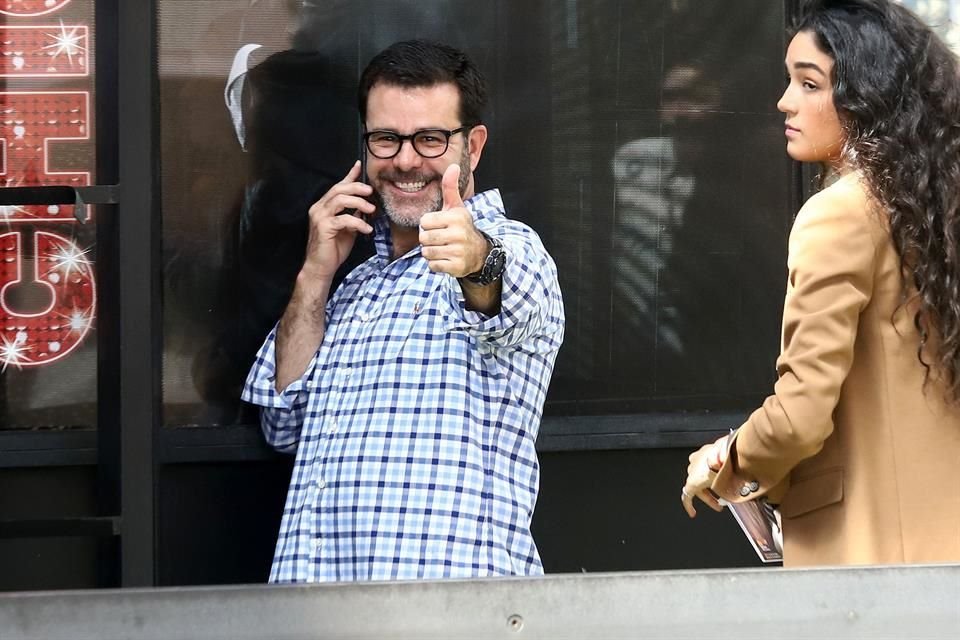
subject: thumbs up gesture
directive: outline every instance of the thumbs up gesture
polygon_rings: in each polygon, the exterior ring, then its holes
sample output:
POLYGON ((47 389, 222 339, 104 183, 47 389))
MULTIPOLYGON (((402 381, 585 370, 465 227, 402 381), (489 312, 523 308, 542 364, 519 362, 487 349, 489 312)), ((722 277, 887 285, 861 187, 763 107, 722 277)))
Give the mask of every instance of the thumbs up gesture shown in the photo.
POLYGON ((419 241, 422 247, 422 254, 432 272, 445 273, 460 278, 480 270, 490 250, 487 240, 474 226, 472 215, 465 207, 459 189, 460 166, 452 163, 444 173, 442 180, 442 210, 423 214, 420 223, 419 241))

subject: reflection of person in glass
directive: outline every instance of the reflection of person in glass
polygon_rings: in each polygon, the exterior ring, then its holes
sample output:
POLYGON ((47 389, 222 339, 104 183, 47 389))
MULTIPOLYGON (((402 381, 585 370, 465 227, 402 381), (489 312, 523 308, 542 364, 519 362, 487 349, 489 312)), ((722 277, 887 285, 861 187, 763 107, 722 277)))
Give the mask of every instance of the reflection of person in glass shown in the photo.
MULTIPOLYGON (((342 177, 339 164, 357 152, 355 92, 356 64, 349 65, 341 48, 318 51, 284 50, 273 54, 250 70, 243 92, 245 106, 242 128, 250 175, 229 239, 228 268, 221 273, 222 283, 215 314, 221 322, 212 350, 198 352, 193 374, 207 403, 222 406, 225 418, 235 410, 245 374, 253 362, 259 346, 288 303, 306 248, 307 212, 311 204, 342 177)), ((372 244, 363 239, 357 243, 336 280, 373 253, 372 244)))
MULTIPOLYGON (((611 163, 617 200, 612 229, 611 266, 613 341, 617 346, 611 354, 613 369, 630 380, 634 393, 638 387, 665 393, 723 393, 742 388, 750 377, 738 352, 744 332, 741 305, 755 313, 756 281, 763 274, 751 274, 749 283, 742 282, 742 265, 746 256, 763 263, 765 254, 750 245, 752 237, 763 237, 762 225, 743 223, 751 213, 728 196, 731 188, 743 181, 744 164, 729 142, 740 123, 721 108, 721 92, 714 72, 717 63, 685 61, 666 70, 661 87, 655 135, 630 139, 618 148, 611 163)), ((739 144, 752 149, 751 142, 738 135, 739 144)), ((641 120, 636 126, 643 128, 649 126, 641 120)))
POLYGON ((790 235, 788 288, 783 319, 783 341, 774 393, 736 432, 692 453, 682 500, 690 516, 694 517, 693 496, 719 509, 714 494, 731 502, 765 497, 780 504, 785 565, 906 563, 960 561, 960 496, 953 483, 960 454, 960 260, 956 247, 960 224, 960 92, 957 57, 909 11, 887 0, 820 0, 806 7, 785 57, 790 82, 777 107, 785 114, 788 154, 797 161, 825 163, 829 186, 803 205, 790 235))
MULTIPOLYGON (((631 327, 623 333, 626 339, 651 341, 666 358, 683 356, 685 339, 678 330, 675 307, 662 293, 665 266, 672 253, 674 240, 683 225, 687 206, 696 184, 688 154, 682 160, 678 158, 678 146, 683 143, 671 135, 634 139, 622 145, 615 154, 612 164, 616 187, 617 206, 614 226, 612 255, 616 257, 613 282, 616 309, 620 323, 631 327)), ((717 97, 713 91, 693 93, 696 87, 706 86, 697 67, 681 65, 666 73, 663 88, 664 100, 661 123, 670 132, 677 118, 703 118, 717 97)), ((625 344, 620 340, 623 356, 635 359, 642 346, 625 344)))
POLYGON ((373 580, 543 573, 529 527, 538 487, 538 465, 534 445, 548 383, 563 333, 563 310, 554 263, 531 228, 506 218, 497 190, 475 193, 474 173, 488 136, 481 115, 487 98, 480 72, 463 53, 444 45, 411 40, 393 45, 373 58, 360 79, 360 98, 369 184, 362 183, 360 162, 311 207, 308 247, 289 306, 264 344, 248 377, 243 399, 261 406, 262 429, 273 447, 297 454, 270 581, 373 580), (378 253, 351 272, 328 301, 332 278, 358 237, 370 233, 378 253))

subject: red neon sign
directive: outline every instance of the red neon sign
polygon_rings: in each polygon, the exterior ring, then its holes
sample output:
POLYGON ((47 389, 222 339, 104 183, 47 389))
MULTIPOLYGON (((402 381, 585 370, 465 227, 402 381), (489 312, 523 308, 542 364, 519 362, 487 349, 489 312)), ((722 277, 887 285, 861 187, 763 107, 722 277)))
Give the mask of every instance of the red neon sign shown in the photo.
POLYGON ((83 77, 88 75, 88 27, 84 25, 57 25, 0 26, 0 40, 3 44, 4 53, 0 58, 0 77, 83 77))
POLYGON ((71 0, 0 0, 0 14, 23 17, 31 17, 43 15, 51 13, 63 8, 71 2, 71 0))
MULTIPOLYGON (((6 88, 31 89, 0 92, 0 187, 51 185, 87 186, 90 182, 90 169, 93 159, 89 146, 92 125, 90 103, 90 28, 85 24, 51 20, 48 16, 70 5, 72 0, 0 0, 0 14, 28 20, 0 25, 0 75, 6 88), (61 89, 72 77, 80 81, 68 90, 61 89), (40 22, 30 19, 48 15, 40 22)), ((45 228, 52 224, 66 232, 64 225, 76 225, 72 205, 0 206, 0 370, 44 365, 62 359, 81 345, 94 324, 96 307, 96 282, 89 247, 81 247, 65 233, 45 228)))
MULTIPOLYGON (((90 171, 56 170, 54 157, 60 152, 69 156, 62 147, 69 141, 85 141, 89 139, 89 94, 85 92, 0 92, 0 186, 66 185, 84 186, 89 184, 90 171)), ((73 223, 72 206, 52 207, 31 205, 0 213, 0 222, 43 221, 64 221, 73 223)))
POLYGON ((85 252, 70 240, 49 232, 35 231, 32 246, 25 248, 21 232, 0 233, 0 317, 0 370, 46 364, 63 358, 79 345, 92 327, 96 306, 96 292, 93 267, 85 252), (29 264, 29 273, 23 273, 29 264))

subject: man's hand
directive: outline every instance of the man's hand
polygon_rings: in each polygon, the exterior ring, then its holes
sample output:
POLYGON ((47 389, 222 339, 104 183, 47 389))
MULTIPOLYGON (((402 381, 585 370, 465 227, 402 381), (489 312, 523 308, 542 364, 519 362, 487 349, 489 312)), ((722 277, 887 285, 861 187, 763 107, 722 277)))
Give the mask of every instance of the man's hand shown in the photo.
POLYGON ((300 378, 322 341, 325 331, 325 318, 324 311, 333 277, 352 249, 357 233, 370 234, 374 229, 360 217, 343 212, 353 209, 360 214, 369 215, 375 213, 375 206, 365 199, 373 191, 369 185, 357 182, 361 170, 359 160, 341 181, 336 184, 309 209, 309 234, 304 264, 299 274, 289 303, 278 325, 276 343, 277 361, 276 390, 281 393, 291 382, 300 378))
POLYGON ((453 163, 446 170, 442 179, 442 190, 443 202, 441 211, 425 213, 422 217, 420 223, 419 241, 422 247, 421 252, 431 271, 439 273, 445 273, 460 278, 480 270, 490 250, 487 240, 474 226, 472 215, 465 207, 459 191, 460 167, 453 163))
POLYGON ((322 280, 330 280, 348 256, 353 247, 357 233, 371 234, 373 227, 360 217, 343 213, 351 209, 360 214, 371 215, 376 211, 376 207, 366 199, 372 194, 372 187, 356 180, 360 177, 361 165, 357 160, 344 179, 337 183, 309 209, 309 233, 304 270, 322 280))
POLYGON ((716 511, 721 511, 722 507, 710 488, 718 472, 726 460, 728 449, 728 442, 729 436, 723 436, 713 443, 705 445, 689 456, 688 474, 686 482, 682 490, 682 503, 689 517, 693 518, 696 514, 696 510, 693 505, 694 496, 700 498, 703 502, 716 511))

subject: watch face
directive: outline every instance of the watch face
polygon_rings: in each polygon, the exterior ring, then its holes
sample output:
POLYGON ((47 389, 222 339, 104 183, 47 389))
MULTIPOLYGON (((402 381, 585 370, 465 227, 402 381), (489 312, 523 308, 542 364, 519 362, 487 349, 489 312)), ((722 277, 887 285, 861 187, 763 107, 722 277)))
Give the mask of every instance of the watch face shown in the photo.
POLYGON ((506 253, 502 248, 497 247, 493 249, 488 257, 488 262, 490 266, 490 281, 495 280, 501 276, 505 266, 506 258, 506 253))
POLYGON ((500 242, 491 239, 492 248, 486 258, 482 268, 478 273, 472 275, 466 276, 468 280, 482 286, 488 285, 500 278, 504 270, 506 261, 506 253, 500 242))

